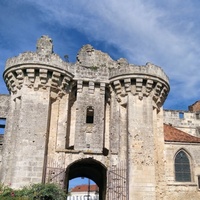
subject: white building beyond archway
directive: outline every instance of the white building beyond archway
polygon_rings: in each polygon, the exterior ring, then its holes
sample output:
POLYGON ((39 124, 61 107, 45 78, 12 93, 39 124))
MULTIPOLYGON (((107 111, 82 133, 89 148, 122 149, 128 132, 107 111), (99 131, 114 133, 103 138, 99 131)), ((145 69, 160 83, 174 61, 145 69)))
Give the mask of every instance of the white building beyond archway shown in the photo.
POLYGON ((87 184, 85 185, 78 185, 71 189, 70 192, 70 196, 67 197, 67 200, 99 200, 99 189, 97 185, 91 185, 87 184))

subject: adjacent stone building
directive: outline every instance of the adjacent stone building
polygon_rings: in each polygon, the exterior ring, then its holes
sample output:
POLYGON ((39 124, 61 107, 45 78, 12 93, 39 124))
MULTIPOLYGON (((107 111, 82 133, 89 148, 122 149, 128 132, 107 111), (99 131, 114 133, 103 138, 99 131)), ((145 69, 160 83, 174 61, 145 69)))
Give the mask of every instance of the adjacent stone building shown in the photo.
POLYGON ((53 46, 52 41, 48 36, 43 36, 38 40, 36 52, 25 52, 16 57, 8 59, 3 77, 11 95, 0 95, 0 128, 5 129, 4 138, 1 134, 0 145, 4 147, 0 149, 0 181, 14 188, 18 188, 31 183, 39 183, 54 182, 59 184, 67 190, 69 180, 78 177, 86 177, 93 180, 99 186, 99 200, 128 200, 185 199, 191 199, 196 200, 200 198, 199 184, 200 168, 200 157, 199 153, 200 145, 200 116, 199 101, 192 105, 188 111, 163 111, 162 106, 169 92, 169 82, 168 78, 161 68, 150 63, 143 66, 130 64, 124 59, 114 60, 107 54, 94 49, 91 45, 84 45, 77 54, 77 61, 73 63, 63 61, 57 54, 53 53, 53 46))

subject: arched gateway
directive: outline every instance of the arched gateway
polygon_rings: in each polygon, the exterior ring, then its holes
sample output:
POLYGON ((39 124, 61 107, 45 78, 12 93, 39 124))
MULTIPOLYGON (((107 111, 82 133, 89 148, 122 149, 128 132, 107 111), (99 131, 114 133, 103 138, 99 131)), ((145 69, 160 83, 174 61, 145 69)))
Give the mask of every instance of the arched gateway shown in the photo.
POLYGON ((107 169, 100 163, 91 158, 86 158, 88 159, 82 159, 77 161, 73 163, 67 168, 66 173, 66 184, 68 184, 69 180, 79 177, 84 177, 88 178, 92 180, 98 185, 99 189, 99 199, 105 199, 106 191, 107 173, 107 169))
POLYGON ((53 52, 52 40, 48 36, 43 36, 38 40, 36 52, 27 52, 8 60, 4 74, 4 78, 11 95, 3 152, 3 159, 0 180, 16 188, 33 183, 44 182, 56 182, 66 188, 69 180, 78 176, 84 176, 90 178, 96 182, 100 188, 100 200, 106 200, 159 199, 162 189, 163 177, 159 175, 164 171, 163 157, 162 153, 164 147, 162 113, 162 105, 169 91, 169 85, 167 77, 161 68, 149 63, 144 66, 131 65, 124 59, 112 60, 109 55, 95 49, 90 45, 83 46, 78 53, 76 63, 65 62, 53 52))

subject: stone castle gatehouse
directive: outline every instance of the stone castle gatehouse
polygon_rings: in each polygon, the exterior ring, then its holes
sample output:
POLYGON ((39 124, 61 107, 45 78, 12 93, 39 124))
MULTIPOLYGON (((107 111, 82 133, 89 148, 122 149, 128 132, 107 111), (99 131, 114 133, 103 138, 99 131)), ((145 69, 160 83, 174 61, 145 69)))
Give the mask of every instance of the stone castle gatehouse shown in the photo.
POLYGON ((150 63, 143 66, 129 64, 125 58, 115 61, 107 54, 94 49, 91 45, 84 45, 77 54, 77 61, 73 63, 63 61, 57 54, 53 53, 53 46, 52 41, 48 36, 43 36, 38 40, 36 52, 25 52, 16 57, 8 59, 3 77, 11 95, 0 95, 0 126, 5 129, 5 134, 0 137, 1 146, 0 155, 0 181, 14 188, 18 188, 31 183, 37 183, 56 182, 64 188, 68 188, 69 180, 78 177, 87 177, 93 180, 99 186, 100 200, 153 200, 162 199, 167 200, 200 199, 199 185, 200 167, 200 131, 200 103, 198 102, 189 107, 189 111, 179 111, 163 110, 162 106, 168 94, 170 86, 168 78, 161 68, 150 63))

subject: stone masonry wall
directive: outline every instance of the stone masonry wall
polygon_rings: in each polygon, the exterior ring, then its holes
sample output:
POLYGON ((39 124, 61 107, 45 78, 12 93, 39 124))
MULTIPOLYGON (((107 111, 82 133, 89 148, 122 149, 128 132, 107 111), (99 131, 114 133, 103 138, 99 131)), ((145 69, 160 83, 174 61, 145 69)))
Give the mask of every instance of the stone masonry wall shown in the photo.
POLYGON ((41 182, 42 178, 43 166, 45 152, 45 148, 48 120, 48 106, 49 102, 48 99, 49 94, 42 91, 31 91, 28 87, 26 91, 24 88, 24 93, 17 103, 11 105, 16 107, 11 107, 13 114, 13 121, 12 125, 7 132, 5 144, 6 149, 2 149, 5 151, 3 155, 7 156, 7 160, 3 160, 3 172, 1 175, 2 181, 6 184, 8 184, 15 188, 17 188, 27 184, 27 182, 32 183, 37 182, 41 182), (39 108, 40 112, 37 112, 39 108), (10 138, 7 138, 9 134, 10 138))
POLYGON ((200 137, 200 117, 199 113, 187 111, 177 110, 165 110, 164 113, 164 123, 169 124, 170 124, 176 128, 194 136, 200 137))
POLYGON ((9 106, 10 104, 9 103, 10 99, 10 95, 4 95, 0 94, 0 118, 7 118, 9 110, 9 106))
POLYGON ((76 120, 75 141, 75 150, 87 150, 97 152, 101 152, 103 151, 104 143, 103 145, 105 134, 104 130, 105 122, 104 120, 105 116, 105 90, 101 85, 94 85, 93 81, 88 83, 84 85, 82 85, 82 88, 79 88, 77 94, 77 99, 76 106, 77 104, 76 117, 77 115, 76 120), (95 120, 91 123, 87 123, 86 121, 87 113, 87 108, 89 108, 93 109, 93 120, 95 120))
MULTIPOLYGON (((1 93, 0 98, 0 119, 3 119, 4 121, 4 118, 6 123, 6 119, 8 118, 9 111, 10 99, 10 95, 2 95, 1 93)), ((0 170, 1 172, 2 156, 2 151, 4 138, 4 134, 0 135, 0 170)))
POLYGON ((164 156, 165 160, 165 176, 166 186, 165 191, 166 191, 164 200, 165 199, 171 199, 175 200, 188 199, 196 200, 200 198, 199 187, 198 182, 198 178, 200 175, 200 163, 199 146, 198 144, 194 144, 178 143, 166 143, 165 146, 164 152, 165 152, 164 156), (174 161, 176 153, 180 150, 184 150, 186 152, 189 157, 191 172, 191 177, 192 181, 190 182, 176 182, 175 180, 174 167, 174 161))

